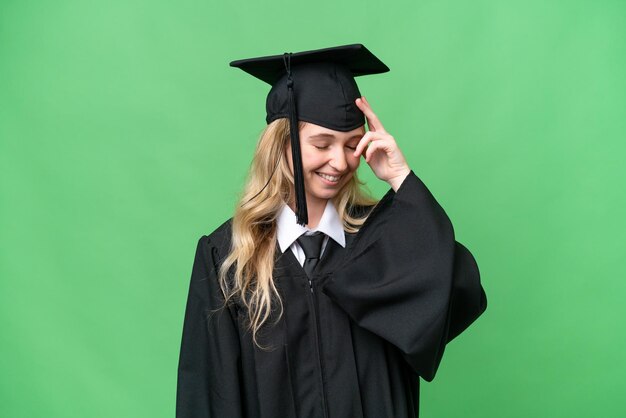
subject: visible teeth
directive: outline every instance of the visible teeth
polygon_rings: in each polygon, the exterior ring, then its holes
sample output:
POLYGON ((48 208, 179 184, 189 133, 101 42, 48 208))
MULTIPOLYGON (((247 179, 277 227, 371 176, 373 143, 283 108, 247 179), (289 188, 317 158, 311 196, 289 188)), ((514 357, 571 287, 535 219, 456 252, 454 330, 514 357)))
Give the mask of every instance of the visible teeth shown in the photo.
POLYGON ((326 175, 327 174, 318 173, 317 174, 326 179, 330 181, 335 182, 339 180, 339 177, 326 175))

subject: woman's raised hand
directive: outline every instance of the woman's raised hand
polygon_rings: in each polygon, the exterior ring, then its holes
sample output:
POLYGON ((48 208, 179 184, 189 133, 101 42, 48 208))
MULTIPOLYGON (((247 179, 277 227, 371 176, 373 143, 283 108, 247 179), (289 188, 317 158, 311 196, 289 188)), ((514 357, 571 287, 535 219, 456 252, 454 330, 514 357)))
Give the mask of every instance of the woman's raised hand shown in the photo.
POLYGON ((356 104, 366 117, 369 130, 361 139, 358 144, 354 153, 354 156, 364 155, 366 161, 376 176, 380 179, 388 182, 396 192, 410 171, 408 165, 394 138, 386 131, 364 96, 355 100, 356 104))

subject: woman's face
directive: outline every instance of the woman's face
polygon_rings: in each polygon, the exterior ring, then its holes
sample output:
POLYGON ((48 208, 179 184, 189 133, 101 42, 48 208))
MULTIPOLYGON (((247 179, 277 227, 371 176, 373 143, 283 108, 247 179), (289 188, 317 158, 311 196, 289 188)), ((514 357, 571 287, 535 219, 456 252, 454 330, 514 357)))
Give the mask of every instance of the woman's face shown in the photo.
MULTIPOLYGON (((364 125, 349 132, 341 132, 310 123, 306 123, 299 131, 305 189, 308 204, 325 201, 335 196, 342 187, 348 182, 359 165, 360 157, 354 157, 353 154, 358 143, 365 133, 364 125)), ((290 144, 287 148, 287 157, 293 173, 293 166, 290 144)))

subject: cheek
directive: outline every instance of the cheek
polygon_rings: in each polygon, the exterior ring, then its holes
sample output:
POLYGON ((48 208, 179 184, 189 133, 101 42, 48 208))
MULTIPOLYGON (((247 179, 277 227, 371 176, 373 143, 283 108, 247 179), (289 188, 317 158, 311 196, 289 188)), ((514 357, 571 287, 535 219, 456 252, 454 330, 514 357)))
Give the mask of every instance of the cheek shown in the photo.
POLYGON ((316 152, 303 149, 302 152, 302 160, 303 168, 315 169, 322 165, 323 165, 324 160, 320 153, 316 153, 316 152))

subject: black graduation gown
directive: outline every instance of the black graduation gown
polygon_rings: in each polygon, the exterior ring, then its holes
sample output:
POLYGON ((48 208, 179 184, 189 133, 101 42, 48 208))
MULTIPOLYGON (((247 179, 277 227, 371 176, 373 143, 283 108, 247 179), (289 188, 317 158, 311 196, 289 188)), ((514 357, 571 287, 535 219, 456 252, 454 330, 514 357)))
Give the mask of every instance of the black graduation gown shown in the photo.
POLYGON ((245 311, 238 304, 209 315, 209 310, 218 308, 223 300, 216 277, 217 268, 228 252, 231 228, 230 219, 208 236, 201 237, 197 247, 185 315, 179 363, 176 414, 177 418, 214 417, 252 417, 275 418, 418 417, 419 377, 430 382, 434 377, 447 343, 469 326, 486 308, 486 296, 480 282, 478 267, 471 253, 454 239, 452 224, 444 211, 415 173, 411 172, 396 193, 391 189, 381 200, 357 234, 346 234, 346 249, 330 240, 310 282, 290 249, 282 253, 278 248, 273 278, 284 302, 284 314, 276 326, 263 326, 259 340, 264 345, 272 345, 272 350, 264 351, 255 346, 244 326, 245 311))

